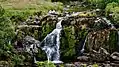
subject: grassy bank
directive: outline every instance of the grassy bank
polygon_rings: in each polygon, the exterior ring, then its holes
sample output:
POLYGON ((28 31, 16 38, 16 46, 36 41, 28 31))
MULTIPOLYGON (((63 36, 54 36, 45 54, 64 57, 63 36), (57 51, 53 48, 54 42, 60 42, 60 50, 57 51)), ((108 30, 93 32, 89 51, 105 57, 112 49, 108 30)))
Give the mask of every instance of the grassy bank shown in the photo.
POLYGON ((55 2, 53 3, 49 1, 39 0, 0 0, 0 3, 5 10, 6 11, 5 15, 9 17, 15 16, 16 18, 16 16, 22 18, 26 19, 28 16, 33 15, 33 14, 38 12, 42 12, 42 14, 46 14, 49 10, 56 10, 60 12, 61 12, 63 8, 63 4, 60 2, 55 2))

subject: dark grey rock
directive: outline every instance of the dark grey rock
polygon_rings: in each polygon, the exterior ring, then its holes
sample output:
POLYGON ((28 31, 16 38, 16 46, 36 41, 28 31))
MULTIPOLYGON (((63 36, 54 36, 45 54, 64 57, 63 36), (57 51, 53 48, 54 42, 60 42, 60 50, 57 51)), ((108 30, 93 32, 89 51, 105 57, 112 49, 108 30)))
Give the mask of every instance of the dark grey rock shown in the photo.
POLYGON ((70 64, 68 63, 63 66, 65 67, 75 67, 75 65, 74 64, 70 64))
POLYGON ((80 56, 76 58, 80 61, 89 61, 89 57, 85 56, 80 56))
POLYGON ((114 52, 109 56, 114 60, 118 60, 119 62, 119 53, 118 52, 114 52))

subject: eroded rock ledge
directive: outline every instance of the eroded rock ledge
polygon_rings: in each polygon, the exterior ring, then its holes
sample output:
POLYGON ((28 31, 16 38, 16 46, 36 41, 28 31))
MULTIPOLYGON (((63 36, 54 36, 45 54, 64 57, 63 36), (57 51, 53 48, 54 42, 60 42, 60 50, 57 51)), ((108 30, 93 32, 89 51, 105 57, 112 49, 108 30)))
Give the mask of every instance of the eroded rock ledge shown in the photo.
MULTIPOLYGON (((65 62, 73 61, 73 60, 78 58, 80 61, 82 60, 94 62, 110 61, 110 54, 111 54, 116 51, 117 51, 117 42, 118 40, 117 35, 118 37, 117 31, 119 31, 115 28, 112 28, 111 25, 108 24, 106 20, 103 19, 103 17, 90 16, 78 14, 79 15, 75 16, 65 17, 63 21, 62 24, 63 28, 61 38, 61 44, 60 48, 61 52, 61 60, 63 60, 65 62), (79 57, 80 55, 80 51, 86 37, 87 35, 87 39, 84 54, 86 53, 88 55, 79 57)), ((60 21, 57 19, 65 16, 62 15, 48 15, 39 17, 33 19, 33 18, 26 21, 25 22, 24 26, 18 26, 17 33, 17 41, 21 42, 22 45, 23 39, 27 36, 31 36, 35 38, 37 40, 42 41, 48 33, 49 34, 55 27, 57 22, 60 21)), ((41 52, 38 55, 40 59, 41 60, 47 58, 43 56, 45 55, 40 48, 39 52, 41 52)), ((112 59, 116 58, 113 55, 112 59)), ((17 45, 18 47, 18 42, 17 45)))

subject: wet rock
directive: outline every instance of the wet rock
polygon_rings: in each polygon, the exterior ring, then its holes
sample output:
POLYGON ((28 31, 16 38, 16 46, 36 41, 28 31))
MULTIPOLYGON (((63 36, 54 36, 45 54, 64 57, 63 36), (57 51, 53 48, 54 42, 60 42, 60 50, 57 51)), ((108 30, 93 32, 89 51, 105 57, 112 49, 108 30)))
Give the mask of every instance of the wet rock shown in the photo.
POLYGON ((109 61, 105 61, 105 63, 109 64, 110 63, 110 59, 109 61))
POLYGON ((59 13, 54 10, 50 10, 48 13, 48 15, 58 15, 59 13))
POLYGON ((119 53, 118 52, 114 52, 109 56, 114 60, 118 60, 119 62, 119 53))
MULTIPOLYGON (((100 48, 101 47, 105 48, 105 50, 106 48, 108 52, 110 50, 109 47, 111 45, 107 45, 109 41, 110 31, 110 29, 102 29, 104 30, 94 31, 89 32, 89 36, 87 42, 87 47, 89 50, 89 52, 93 50, 94 50, 98 51, 100 48)), ((112 42, 111 40, 110 42, 112 42)), ((109 44, 110 44, 110 43, 109 42, 109 44)))
MULTIPOLYGON (((40 51, 38 51, 40 48, 40 41, 39 41, 34 38, 30 36, 26 36, 24 39, 23 45, 25 50, 25 52, 29 53, 32 58, 33 62, 33 63, 37 62, 37 53, 40 51)), ((42 55, 42 54, 41 53, 41 55, 42 55)))
POLYGON ((103 64, 103 67, 113 67, 109 64, 103 64))
POLYGON ((74 64, 70 64, 68 63, 63 66, 65 67, 75 67, 75 65, 74 64))
POLYGON ((87 67, 89 65, 87 63, 75 62, 74 65, 75 63, 75 67, 87 67))
POLYGON ((74 63, 75 67, 79 67, 81 63, 80 62, 76 62, 74 63))
POLYGON ((110 56, 108 52, 103 48, 100 48, 99 51, 92 50, 94 51, 91 53, 90 54, 90 60, 92 61, 103 62, 107 60, 109 60, 109 56, 110 56))
POLYGON ((103 53, 107 55, 111 55, 107 52, 107 50, 101 47, 99 51, 99 53, 103 53))
POLYGON ((111 66, 114 67, 119 67, 119 64, 114 63, 110 63, 111 66))
POLYGON ((24 38, 25 42, 35 43, 39 44, 40 42, 39 41, 34 39, 34 38, 30 36, 27 36, 24 38))
POLYGON ((27 35, 24 39, 24 43, 22 44, 24 44, 24 48, 25 48, 27 52, 33 51, 33 52, 37 53, 38 49, 38 48, 40 45, 40 41, 37 40, 32 37, 28 36, 27 35))
POLYGON ((76 58, 80 61, 84 61, 82 62, 86 61, 89 61, 89 57, 85 56, 80 56, 76 58))
POLYGON ((0 67, 11 67, 12 66, 9 62, 5 61, 0 61, 0 67))

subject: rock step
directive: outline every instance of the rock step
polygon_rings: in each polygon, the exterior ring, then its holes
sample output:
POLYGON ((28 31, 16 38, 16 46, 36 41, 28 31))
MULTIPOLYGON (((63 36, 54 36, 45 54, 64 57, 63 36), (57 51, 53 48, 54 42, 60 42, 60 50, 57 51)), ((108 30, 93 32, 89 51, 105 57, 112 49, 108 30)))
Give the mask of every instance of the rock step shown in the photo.
POLYGON ((17 28, 21 28, 30 27, 34 28, 32 27, 37 28, 41 27, 43 26, 35 25, 18 25, 17 28))
POLYGON ((113 63, 118 63, 119 65, 119 61, 110 61, 113 63))
POLYGON ((119 67, 119 64, 114 63, 110 63, 111 66, 115 67, 119 67))
POLYGON ((85 56, 80 56, 76 58, 78 59, 76 60, 83 61, 89 61, 89 57, 85 56))

